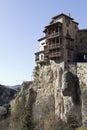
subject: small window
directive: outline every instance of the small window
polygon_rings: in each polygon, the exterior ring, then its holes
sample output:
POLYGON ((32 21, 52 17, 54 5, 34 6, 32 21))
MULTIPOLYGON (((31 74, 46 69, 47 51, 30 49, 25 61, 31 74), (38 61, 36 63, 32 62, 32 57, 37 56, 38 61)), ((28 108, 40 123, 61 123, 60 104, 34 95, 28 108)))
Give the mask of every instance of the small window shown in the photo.
POLYGON ((80 33, 80 36, 82 36, 82 33, 80 33))
POLYGON ((77 29, 77 26, 75 24, 75 29, 77 29))
POLYGON ((50 34, 51 30, 50 32, 50 28, 48 31, 48 34, 50 34))
POLYGON ((65 20, 66 25, 69 26, 70 22, 70 19, 66 17, 65 20))
POLYGON ((58 32, 58 26, 56 26, 56 32, 58 32))
POLYGON ((60 44, 62 44, 62 38, 60 38, 60 44))
POLYGON ((80 39, 81 44, 83 41, 83 39, 80 39))
POLYGON ((67 34, 66 35, 67 37, 71 37, 69 33, 69 30, 67 30, 67 34))
POLYGON ((44 60, 44 57, 45 56, 41 55, 41 60, 44 60))
POLYGON ((44 42, 40 44, 44 45, 46 43, 44 42))

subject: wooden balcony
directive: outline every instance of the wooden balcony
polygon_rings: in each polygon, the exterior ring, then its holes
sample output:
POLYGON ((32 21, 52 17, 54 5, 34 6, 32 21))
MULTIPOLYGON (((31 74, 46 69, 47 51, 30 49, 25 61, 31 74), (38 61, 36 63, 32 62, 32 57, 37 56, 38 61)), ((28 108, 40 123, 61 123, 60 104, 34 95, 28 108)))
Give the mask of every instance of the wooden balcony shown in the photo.
POLYGON ((55 49, 60 48, 60 43, 54 43, 50 45, 49 46, 49 50, 51 50, 55 49))
POLYGON ((53 52, 49 54, 49 58, 56 58, 61 57, 61 52, 53 52))
POLYGON ((45 53, 43 52, 45 51, 38 51, 40 52, 36 52, 35 55, 35 60, 37 63, 42 62, 44 61, 44 57, 40 58, 40 55, 45 53))
POLYGON ((45 58, 44 60, 39 60, 35 62, 38 64, 46 63, 45 62, 45 58))
POLYGON ((46 38, 48 39, 53 38, 60 36, 62 36, 62 33, 60 32, 54 32, 50 34, 47 34, 46 38))
POLYGON ((45 63, 45 58, 44 57, 42 58, 39 57, 39 53, 37 54, 36 55, 35 60, 37 64, 41 64, 45 63))

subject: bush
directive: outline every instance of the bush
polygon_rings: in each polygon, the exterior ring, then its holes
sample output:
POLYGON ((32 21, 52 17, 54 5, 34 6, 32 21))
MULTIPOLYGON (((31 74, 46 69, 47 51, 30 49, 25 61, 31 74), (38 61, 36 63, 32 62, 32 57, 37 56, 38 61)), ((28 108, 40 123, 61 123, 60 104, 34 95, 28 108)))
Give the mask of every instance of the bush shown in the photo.
POLYGON ((39 75, 39 66, 36 66, 33 71, 33 76, 35 77, 39 75))

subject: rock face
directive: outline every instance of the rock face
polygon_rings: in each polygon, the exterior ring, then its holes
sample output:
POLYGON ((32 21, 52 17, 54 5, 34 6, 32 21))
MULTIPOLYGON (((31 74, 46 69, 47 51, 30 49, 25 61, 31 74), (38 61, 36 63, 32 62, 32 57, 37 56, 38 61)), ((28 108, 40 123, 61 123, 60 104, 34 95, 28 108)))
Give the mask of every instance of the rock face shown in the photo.
MULTIPOLYGON (((59 64, 57 64, 54 62, 52 60, 48 66, 43 66, 39 68, 38 73, 35 77, 34 83, 33 85, 36 92, 37 90, 37 94, 36 101, 34 104, 33 109, 33 113, 35 122, 37 122, 37 128, 35 129, 47 129, 43 127, 45 127, 45 123, 44 123, 46 119, 45 119, 49 114, 54 112, 56 121, 55 122, 61 121, 59 128, 59 129, 66 130, 74 129, 76 127, 80 126, 82 123, 81 105, 81 101, 80 98, 81 94, 80 90, 79 81, 77 77, 77 76, 70 72, 64 72, 63 67, 63 63, 59 64)), ((51 125, 50 123, 49 125, 51 125)))
POLYGON ((64 96, 68 96, 73 98, 72 99, 73 103, 77 105, 77 104, 81 104, 81 98, 80 100, 81 93, 79 84, 79 80, 76 75, 75 75, 68 71, 65 71, 63 75, 62 86, 62 92, 64 96))
POLYGON ((81 100, 80 98, 81 94, 80 90, 79 81, 76 75, 75 75, 68 71, 65 71, 63 75, 62 86, 62 92, 64 97, 64 101, 65 115, 67 123, 71 128, 73 127, 77 127, 81 125, 82 120, 81 109, 81 100))
POLYGON ((11 102, 11 113, 10 122, 10 126, 9 124, 10 128, 8 129, 15 130, 21 130, 23 116, 24 116, 26 108, 27 107, 29 106, 30 110, 29 108, 29 112, 30 112, 32 116, 33 104, 35 101, 37 93, 33 90, 32 82, 30 82, 26 81, 28 82, 23 82, 21 86, 21 88, 15 99, 14 98, 11 102))
POLYGON ((82 108, 82 122, 83 126, 87 126, 87 63, 78 63, 77 66, 77 75, 79 79, 81 92, 81 96, 82 108))
MULTIPOLYGON (((21 100, 23 105, 23 106, 19 108, 23 108, 28 104, 31 106, 31 111, 35 128, 35 130, 49 130, 47 129, 54 130, 76 130, 74 129, 81 126, 87 124, 87 103, 85 102, 87 99, 87 89, 86 84, 87 78, 85 77, 85 80, 82 76, 84 75, 83 73, 84 67, 83 69, 82 65, 70 65, 68 71, 64 71, 64 63, 59 63, 52 61, 50 61, 50 63, 46 65, 42 66, 37 66, 34 71, 34 79, 33 83, 29 82, 25 82, 23 83, 20 91, 16 98, 16 99, 11 102, 12 109, 11 112, 14 113, 17 102, 21 103, 21 100), (83 70, 80 70, 81 66, 83 70), (83 87, 81 87, 82 83, 83 83, 83 87), (75 71, 75 72, 73 71, 74 69, 75 71), (84 84, 83 82, 81 81, 84 81, 84 84)), ((14 116, 11 118, 14 122, 12 123, 15 125, 10 124, 12 125, 11 130, 17 129, 15 130, 19 130, 21 129, 14 126, 18 126, 19 123, 15 120, 15 121, 12 119, 15 119, 14 116), (14 123, 16 122, 17 124, 14 123)), ((19 118, 17 116, 17 118, 19 122, 19 118)), ((87 73, 85 72, 85 76, 87 73)), ((21 113, 23 109, 20 111, 21 113)), ((21 126, 21 122, 20 120, 20 124, 21 126)), ((17 115, 16 112, 15 115, 17 115)))

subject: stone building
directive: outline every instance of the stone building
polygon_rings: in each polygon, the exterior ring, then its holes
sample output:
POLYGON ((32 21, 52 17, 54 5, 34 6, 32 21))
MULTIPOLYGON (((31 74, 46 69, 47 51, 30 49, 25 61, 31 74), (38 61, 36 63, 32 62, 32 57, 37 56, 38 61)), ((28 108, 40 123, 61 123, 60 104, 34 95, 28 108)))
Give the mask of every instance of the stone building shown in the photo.
POLYGON ((42 38, 38 40, 39 42, 39 52, 35 53, 36 57, 36 63, 42 64, 42 62, 46 63, 47 61, 52 60, 56 60, 60 62, 64 61, 64 69, 66 69, 68 68, 68 64, 74 62, 85 62, 87 58, 87 44, 86 46, 87 38, 87 29, 79 30, 78 26, 78 22, 74 21, 73 17, 72 19, 70 15, 71 14, 67 15, 62 13, 56 16, 54 16, 49 24, 50 25, 45 26, 45 28, 43 32, 45 33, 45 37, 42 38), (41 45, 43 49, 41 51, 41 45))
POLYGON ((87 60, 87 29, 81 29, 83 30, 79 30, 78 33, 79 40, 78 43, 78 60, 76 61, 80 62, 83 61, 81 62, 86 62, 87 60))
MULTIPOLYGON (((38 104, 36 103, 35 105, 36 109, 39 108, 41 112, 42 110, 40 106, 40 105, 44 104, 43 101, 45 102, 48 101, 48 106, 50 109, 48 98, 53 95, 54 99, 54 103, 55 117, 62 120, 62 122, 63 130, 75 130, 75 128, 81 126, 81 125, 86 126, 87 126, 87 29, 79 29, 78 27, 79 23, 75 21, 74 20, 70 15, 67 15, 62 13, 52 18, 51 22, 46 26, 43 32, 45 33, 45 37, 42 38, 38 40, 39 42, 39 50, 36 54, 35 52, 36 58, 36 63, 39 64, 39 70, 37 80, 37 86, 37 99, 39 103, 38 104), (43 48, 42 50, 40 49, 43 48)), ((40 115, 39 120, 41 120, 43 116, 40 115)))

